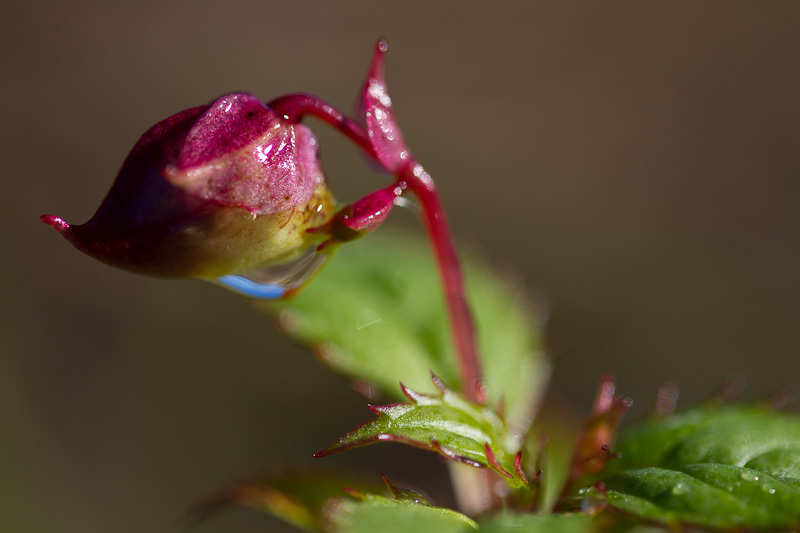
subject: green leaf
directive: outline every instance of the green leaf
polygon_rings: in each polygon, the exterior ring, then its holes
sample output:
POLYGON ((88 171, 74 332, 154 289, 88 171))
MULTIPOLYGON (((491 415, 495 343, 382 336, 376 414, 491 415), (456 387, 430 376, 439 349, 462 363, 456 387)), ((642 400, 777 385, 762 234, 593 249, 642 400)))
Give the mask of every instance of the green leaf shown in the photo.
POLYGON ((396 500, 402 500, 421 504, 430 505, 430 502, 421 494, 413 490, 396 486, 385 474, 381 474, 382 479, 396 500))
POLYGON ((504 512, 494 516, 480 521, 480 533, 504 533, 508 532, 523 533, 589 533, 598 529, 594 520, 586 515, 574 514, 525 514, 510 512, 504 512))
POLYGON ((329 527, 335 531, 346 533, 372 533, 376 532, 387 533, 430 532, 443 533, 470 533, 478 529, 477 524, 468 517, 453 510, 416 503, 406 500, 394 500, 368 494, 362 502, 349 499, 340 499, 332 503, 328 510, 329 527))
POLYGON ((345 488, 351 489, 358 487, 361 491, 378 492, 383 488, 378 484, 367 482, 354 476, 327 471, 288 470, 266 474, 250 479, 235 482, 211 495, 197 505, 194 514, 198 520, 204 520, 220 511, 235 505, 250 507, 270 514, 303 530, 317 531, 326 527, 326 511, 330 500, 342 498, 345 488))
MULTIPOLYGON (((267 304, 267 309, 277 314, 278 323, 287 334, 314 348, 317 356, 334 370, 356 383, 362 391, 374 385, 391 398, 402 399, 396 390, 399 381, 416 390, 433 394, 429 379, 431 371, 454 386, 459 381, 437 272, 426 244, 420 240, 383 230, 343 246, 325 270, 295 298, 289 301, 267 304)), ((477 260, 467 259, 464 263, 469 297, 476 323, 482 367, 490 401, 495 405, 502 400, 507 421, 516 445, 530 424, 550 371, 540 345, 541 325, 531 314, 518 288, 477 260)))
POLYGON ((580 434, 582 421, 578 415, 561 400, 551 394, 545 400, 542 407, 526 440, 522 457, 528 461, 524 464, 525 472, 533 473, 541 469, 539 504, 539 512, 549 512, 555 507, 567 481, 577 439, 580 434))
POLYGON ((622 458, 611 462, 603 477, 607 502, 617 509, 645 519, 672 525, 688 524, 707 528, 724 529, 744 528, 763 529, 791 528, 800 523, 800 417, 772 411, 762 406, 739 406, 723 408, 700 408, 660 421, 649 421, 630 431, 616 448, 622 458))
POLYGON ((478 467, 490 467, 505 477, 513 487, 527 487, 527 480, 517 464, 515 451, 504 448, 507 430, 501 418, 488 407, 469 402, 462 395, 446 388, 434 377, 439 392, 435 395, 424 395, 403 387, 403 391, 411 402, 369 407, 378 416, 360 425, 320 452, 315 456, 321 457, 349 449, 383 441, 399 442, 438 452, 449 459, 478 467))

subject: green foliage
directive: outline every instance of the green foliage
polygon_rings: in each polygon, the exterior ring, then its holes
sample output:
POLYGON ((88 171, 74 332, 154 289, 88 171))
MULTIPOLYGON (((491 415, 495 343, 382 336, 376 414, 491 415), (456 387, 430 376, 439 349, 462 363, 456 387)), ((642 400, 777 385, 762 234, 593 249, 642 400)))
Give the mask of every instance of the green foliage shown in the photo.
POLYGON ((404 388, 404 392, 412 402, 370 407, 378 416, 358 426, 316 456, 322 456, 381 441, 396 441, 439 452, 449 459, 474 466, 490 467, 508 479, 511 486, 524 487, 527 483, 523 474, 513 466, 516 450, 507 450, 503 444, 509 440, 504 422, 492 409, 469 402, 461 395, 444 387, 438 379, 433 377, 439 391, 437 395, 423 395, 404 388))
POLYGON ((800 417, 772 411, 762 406, 706 407, 692 410, 665 420, 647 422, 632 430, 617 448, 622 458, 611 462, 603 478, 607 492, 606 500, 613 507, 644 519, 671 525, 686 524, 715 529, 770 529, 795 527, 800 521, 800 417))
POLYGON ((388 478, 384 477, 385 486, 341 473, 304 470, 289 470, 264 474, 256 478, 236 482, 205 499, 196 509, 197 518, 204 519, 231 505, 242 505, 269 513, 301 529, 309 531, 351 532, 368 531, 406 532, 406 530, 467 533, 478 528, 476 523, 464 515, 455 511, 430 505, 424 498, 410 490, 397 487, 388 478), (392 494, 392 498, 381 495, 392 494))
POLYGON ((544 514, 540 515, 509 512, 503 512, 495 516, 486 518, 480 522, 480 533, 505 533, 509 532, 522 533, 588 533, 596 531, 596 522, 587 516, 579 514, 544 514))
POLYGON ((276 517, 303 530, 318 531, 327 528, 330 513, 329 502, 343 496, 343 488, 347 487, 371 493, 387 492, 383 486, 348 474, 319 470, 306 470, 293 469, 262 474, 250 479, 237 481, 208 497, 196 507, 195 514, 198 519, 205 519, 232 505, 241 505, 271 514, 276 517))
POLYGON ((371 495, 364 495, 361 500, 341 499, 331 502, 329 515, 330 527, 333 531, 344 533, 372 533, 376 532, 389 533, 427 532, 444 533, 470 533, 478 529, 477 524, 467 516, 449 509, 417 503, 403 499, 392 499, 371 495))
MULTIPOLYGON (((374 386, 391 399, 402 400, 397 386, 400 381, 412 389, 427 393, 435 393, 429 378, 431 371, 455 388, 460 388, 438 275, 426 244, 420 240, 392 233, 379 232, 342 247, 335 259, 311 284, 292 300, 266 304, 266 308, 277 315, 279 325, 287 334, 313 347, 318 358, 338 373, 353 381, 362 392, 374 386)), ((464 266, 468 292, 477 328, 482 367, 491 405, 503 403, 506 421, 518 446, 520 437, 529 427, 549 375, 549 366, 540 348, 540 325, 519 295, 520 290, 478 261, 467 257, 464 266)))
POLYGON ((581 421, 573 411, 556 402, 546 401, 527 437, 523 451, 524 471, 530 473, 541 469, 539 504, 539 510, 543 512, 551 511, 557 503, 568 477, 576 440, 580 431, 581 421))
POLYGON ((696 408, 663 420, 650 420, 638 425, 623 434, 616 451, 622 453, 621 459, 611 465, 616 468, 630 468, 654 466, 675 467, 695 463, 716 463, 752 467, 773 475, 800 478, 800 419, 795 415, 776 411, 761 405, 718 407, 712 406, 696 408))
MULTIPOLYGON (((755 406, 735 407, 706 406, 664 419, 646 421, 628 432, 615 448, 622 458, 611 460, 606 470, 586 484, 602 481, 598 488, 587 487, 567 501, 558 503, 574 445, 575 431, 551 431, 560 424, 539 419, 523 447, 528 471, 544 468, 542 492, 530 491, 516 453, 538 407, 550 368, 540 352, 538 325, 515 295, 517 289, 475 260, 466 260, 468 291, 476 319, 483 369, 490 401, 486 407, 469 403, 458 393, 441 387, 441 381, 460 387, 437 275, 426 247, 404 236, 378 234, 342 248, 339 257, 307 289, 292 301, 266 304, 287 334, 313 347, 319 358, 364 392, 404 401, 401 389, 411 402, 370 408, 379 416, 362 424, 323 451, 322 455, 387 439, 438 451, 452 460, 492 468, 506 477, 525 506, 539 501, 541 511, 574 506, 577 515, 506 513, 483 517, 480 528, 486 531, 557 532, 642 530, 641 521, 675 527, 700 527, 714 530, 789 529, 800 525, 800 418, 755 406), (543 432, 551 437, 541 458, 538 453, 543 432), (443 380, 430 385, 431 371, 443 380), (608 510, 621 511, 631 522, 608 510), (399 380, 409 387, 397 388, 399 380)), ((328 493, 324 504, 318 499, 304 508, 317 526, 336 531, 439 531, 468 532, 478 527, 469 518, 453 511, 432 507, 412 493, 394 487, 392 500, 368 491, 356 498, 328 493)))

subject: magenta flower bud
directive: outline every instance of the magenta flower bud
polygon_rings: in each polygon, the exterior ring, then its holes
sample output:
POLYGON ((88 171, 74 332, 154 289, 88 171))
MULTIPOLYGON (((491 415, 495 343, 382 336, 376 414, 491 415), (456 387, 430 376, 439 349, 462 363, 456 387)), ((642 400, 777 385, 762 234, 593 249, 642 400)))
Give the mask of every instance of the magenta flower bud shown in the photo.
POLYGON ((317 140, 308 128, 277 114, 250 93, 231 93, 210 104, 185 110, 156 124, 140 138, 126 159, 110 191, 93 217, 84 225, 72 226, 55 216, 45 215, 41 219, 55 228, 80 250, 110 265, 149 275, 214 279, 292 260, 318 242, 321 236, 305 230, 324 224, 331 218, 335 207, 317 158, 317 140))

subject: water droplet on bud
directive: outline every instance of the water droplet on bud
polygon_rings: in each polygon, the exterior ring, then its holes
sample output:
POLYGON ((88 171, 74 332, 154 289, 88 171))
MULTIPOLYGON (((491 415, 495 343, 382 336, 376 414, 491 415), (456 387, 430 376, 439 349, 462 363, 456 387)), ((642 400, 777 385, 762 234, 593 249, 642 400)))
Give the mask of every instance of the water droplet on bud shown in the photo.
POLYGON ((318 253, 314 247, 310 247, 299 259, 288 263, 256 269, 242 274, 228 275, 218 278, 216 282, 237 293, 257 299, 279 299, 298 289, 310 280, 330 256, 324 253, 318 253))

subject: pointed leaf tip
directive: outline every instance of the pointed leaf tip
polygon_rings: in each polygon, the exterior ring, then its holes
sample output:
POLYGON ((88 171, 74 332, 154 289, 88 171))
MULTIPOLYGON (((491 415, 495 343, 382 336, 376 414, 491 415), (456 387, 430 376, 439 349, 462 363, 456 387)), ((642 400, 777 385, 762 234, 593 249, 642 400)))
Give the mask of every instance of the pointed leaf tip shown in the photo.
POLYGON ((396 500, 429 506, 431 504, 426 497, 413 490, 401 488, 394 484, 389 477, 382 473, 381 472, 380 476, 396 500))
POLYGON ((379 442, 396 442, 437 452, 449 460, 479 468, 488 467, 498 472, 514 487, 520 488, 528 485, 528 478, 521 471, 521 457, 515 458, 517 450, 512 450, 507 447, 509 440, 508 429, 502 420, 489 407, 469 402, 460 394, 447 388, 439 379, 434 376, 442 392, 437 395, 420 394, 403 387, 403 392, 412 402, 369 407, 372 412, 378 416, 361 424, 314 456, 322 457, 346 450, 379 442))
POLYGON ((425 399, 425 395, 423 395, 407 387, 400 381, 400 387, 402 392, 408 399, 414 403, 419 403, 425 399))
POLYGON ((437 375, 432 372, 431 373, 431 380, 435 386, 441 394, 444 394, 446 388, 443 382, 437 375))
POLYGON ((377 405, 371 404, 367 404, 367 408, 373 413, 381 417, 389 416, 388 415, 392 410, 398 406, 403 405, 401 404, 377 405))
POLYGON ((518 451, 514 458, 514 471, 517 476, 522 480, 524 484, 530 486, 531 482, 530 478, 526 475, 522 466, 522 451, 518 451))
POLYGON ((492 468, 505 477, 510 479, 513 478, 513 475, 500 465, 495 456, 491 448, 488 443, 484 443, 484 448, 487 461, 492 468))

